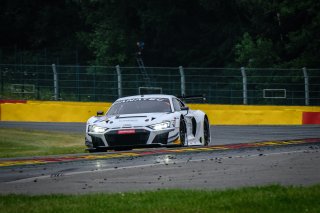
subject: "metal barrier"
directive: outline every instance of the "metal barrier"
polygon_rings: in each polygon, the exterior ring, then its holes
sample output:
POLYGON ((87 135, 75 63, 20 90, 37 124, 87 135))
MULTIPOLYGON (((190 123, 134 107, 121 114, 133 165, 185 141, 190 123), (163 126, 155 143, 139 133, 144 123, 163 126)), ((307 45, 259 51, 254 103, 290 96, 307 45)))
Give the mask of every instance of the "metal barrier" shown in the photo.
POLYGON ((143 71, 138 67, 122 67, 118 65, 114 67, 96 66, 72 66, 50 65, 28 65, 0 64, 0 81, 1 99, 51 100, 76 101, 88 101, 111 102, 120 97, 139 94, 160 93, 178 95, 205 95, 209 103, 222 104, 276 105, 320 105, 320 69, 280 69, 228 68, 207 68, 161 67, 144 67, 143 71))

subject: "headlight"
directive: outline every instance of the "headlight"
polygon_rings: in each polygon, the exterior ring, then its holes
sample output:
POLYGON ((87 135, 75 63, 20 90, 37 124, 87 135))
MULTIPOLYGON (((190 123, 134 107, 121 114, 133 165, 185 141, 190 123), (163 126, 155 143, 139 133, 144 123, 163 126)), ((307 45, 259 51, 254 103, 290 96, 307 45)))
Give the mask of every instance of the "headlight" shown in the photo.
POLYGON ((94 125, 90 125, 89 128, 89 132, 100 133, 102 133, 106 131, 107 129, 107 128, 94 125))
POLYGON ((163 122, 158 124, 150 125, 149 127, 154 130, 161 130, 166 129, 170 127, 170 121, 165 121, 167 122, 163 122))

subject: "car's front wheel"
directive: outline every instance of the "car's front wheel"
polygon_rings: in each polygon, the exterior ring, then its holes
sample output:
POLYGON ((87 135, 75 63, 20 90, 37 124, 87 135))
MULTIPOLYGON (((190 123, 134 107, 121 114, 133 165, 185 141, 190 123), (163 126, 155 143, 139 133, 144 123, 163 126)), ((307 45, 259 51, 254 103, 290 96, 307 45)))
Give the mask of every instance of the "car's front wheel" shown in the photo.
POLYGON ((209 121, 207 117, 205 117, 203 126, 204 136, 204 146, 208 146, 210 142, 210 126, 209 121))
POLYGON ((179 133, 181 147, 182 146, 188 145, 186 143, 187 137, 186 126, 185 122, 183 118, 181 118, 180 121, 180 126, 179 133))

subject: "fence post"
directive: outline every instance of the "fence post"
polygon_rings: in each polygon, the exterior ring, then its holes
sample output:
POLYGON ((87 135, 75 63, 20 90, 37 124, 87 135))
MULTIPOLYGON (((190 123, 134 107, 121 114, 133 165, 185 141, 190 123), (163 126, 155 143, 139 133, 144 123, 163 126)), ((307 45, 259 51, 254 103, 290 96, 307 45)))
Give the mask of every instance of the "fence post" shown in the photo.
POLYGON ((53 75, 54 85, 54 100, 56 100, 57 101, 59 96, 58 91, 59 91, 58 82, 58 74, 56 69, 56 65, 54 64, 52 64, 53 75))
POLYGON ((309 104, 309 79, 307 71, 307 69, 308 68, 304 67, 301 69, 303 70, 304 78, 305 94, 305 105, 308 106, 309 104))
POLYGON ((94 86, 93 91, 94 99, 92 100, 96 101, 96 66, 94 66, 93 81, 93 88, 94 86))
POLYGON ((77 91, 78 101, 81 101, 80 88, 80 77, 79 66, 77 63, 76 68, 76 83, 77 91))
POLYGON ((179 66, 179 68, 181 79, 181 96, 185 96, 186 95, 185 90, 185 78, 183 66, 179 66))
POLYGON ((121 98, 122 96, 122 83, 121 70, 119 65, 116 65, 117 76, 118 90, 118 98, 121 98))
POLYGON ((248 104, 247 97, 247 78, 246 74, 245 69, 244 67, 241 67, 241 71, 243 83, 243 104, 246 105, 248 104))

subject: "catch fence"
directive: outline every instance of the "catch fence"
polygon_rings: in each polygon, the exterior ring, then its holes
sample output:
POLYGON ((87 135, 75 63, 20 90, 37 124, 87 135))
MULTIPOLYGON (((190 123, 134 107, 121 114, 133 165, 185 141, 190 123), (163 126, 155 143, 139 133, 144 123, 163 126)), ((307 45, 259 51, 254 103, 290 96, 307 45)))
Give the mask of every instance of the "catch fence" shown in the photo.
POLYGON ((153 94, 157 93, 177 95, 205 95, 208 103, 219 104, 277 105, 320 105, 320 69, 280 69, 228 68, 197 68, 171 67, 131 67, 81 66, 43 65, 28 65, 0 64, 0 99, 46 100, 112 102, 121 97, 140 94, 153 94))

